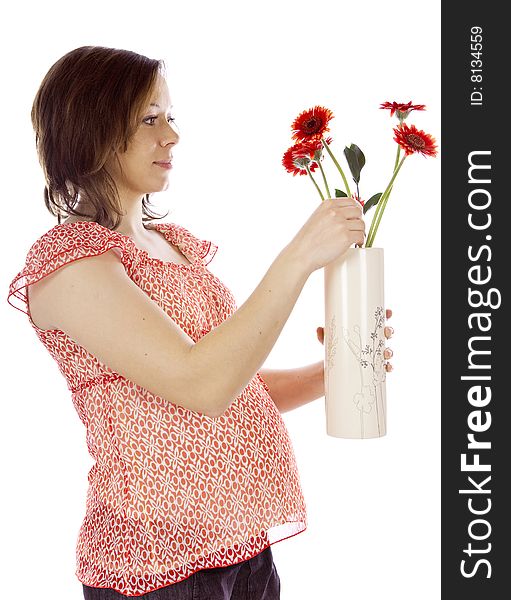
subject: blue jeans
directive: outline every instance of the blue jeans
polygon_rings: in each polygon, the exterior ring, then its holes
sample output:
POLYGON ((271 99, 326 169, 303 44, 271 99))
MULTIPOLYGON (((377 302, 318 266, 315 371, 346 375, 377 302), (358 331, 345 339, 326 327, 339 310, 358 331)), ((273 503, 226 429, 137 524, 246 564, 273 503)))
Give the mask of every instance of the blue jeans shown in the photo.
POLYGON ((176 583, 138 596, 126 596, 110 588, 95 588, 83 585, 84 600, 119 600, 129 598, 140 598, 146 600, 280 600, 280 579, 273 561, 271 547, 267 547, 264 551, 248 560, 231 566, 199 570, 187 578, 176 583))

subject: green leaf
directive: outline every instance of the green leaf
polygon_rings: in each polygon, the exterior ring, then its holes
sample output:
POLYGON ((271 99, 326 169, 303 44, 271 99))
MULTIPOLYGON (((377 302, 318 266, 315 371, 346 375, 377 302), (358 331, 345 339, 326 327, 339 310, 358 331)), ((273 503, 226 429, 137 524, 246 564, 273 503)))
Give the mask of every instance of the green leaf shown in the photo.
POLYGON ((358 162, 357 156, 355 152, 352 148, 346 147, 345 146, 344 153, 347 161, 352 175, 355 182, 358 184, 360 180, 360 168, 358 162))
POLYGON ((365 164, 365 157, 363 153, 360 148, 356 145, 355 144, 351 144, 350 148, 354 151, 358 162, 360 172, 361 171, 365 164))
POLYGON ((368 201, 364 203, 363 211, 364 215, 372 207, 377 205, 382 195, 382 193, 378 193, 374 195, 368 200, 368 201))
POLYGON ((347 197, 347 195, 344 191, 337 189, 335 189, 335 196, 336 198, 341 197, 347 197))

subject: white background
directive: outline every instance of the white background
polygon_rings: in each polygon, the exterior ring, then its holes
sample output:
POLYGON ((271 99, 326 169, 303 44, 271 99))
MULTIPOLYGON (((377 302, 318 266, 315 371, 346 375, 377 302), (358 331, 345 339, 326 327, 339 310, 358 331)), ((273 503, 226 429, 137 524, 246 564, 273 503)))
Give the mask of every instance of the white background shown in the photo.
MULTIPOLYGON (((180 133, 169 191, 152 196, 157 206, 171 211, 166 220, 184 225, 196 235, 216 242, 220 248, 209 268, 231 288, 240 306, 247 299, 275 258, 321 201, 308 177, 291 177, 281 165, 282 154, 291 144, 290 125, 299 112, 320 103, 336 114, 331 122, 332 150, 340 158, 345 144, 357 143, 367 155, 360 185, 363 199, 383 190, 390 177, 396 150, 391 129, 398 122, 378 106, 385 100, 427 104, 427 111, 414 113, 406 120, 440 139, 440 2, 407 2, 404 6, 365 0, 356 2, 287 0, 255 3, 204 0, 199 2, 67 2, 19 3, 4 12, 1 60, 2 170, 3 204, 1 288, 6 299, 9 283, 22 267, 31 243, 57 223, 44 207, 42 173, 38 164, 30 118, 31 103, 44 74, 61 55, 83 44, 121 47, 166 60, 170 93, 180 133)), ((294 445, 308 511, 309 527, 304 533, 272 546, 285 600, 313 598, 418 600, 440 598, 440 158, 409 157, 402 168, 374 244, 385 248, 386 306, 392 308, 394 371, 387 377, 388 435, 381 439, 357 441, 326 437, 324 398, 284 415, 294 445)), ((27 596, 36 589, 38 599, 82 599, 81 585, 74 576, 76 536, 84 514, 88 471, 93 463, 86 450, 85 431, 74 410, 65 380, 24 316, 3 301, 0 306, 3 336, 2 493, 3 597, 27 596)), ((290 369, 323 359, 323 350, 314 329, 323 323, 323 270, 312 273, 265 366, 290 369)), ((325 157, 332 188, 342 183, 325 157)))

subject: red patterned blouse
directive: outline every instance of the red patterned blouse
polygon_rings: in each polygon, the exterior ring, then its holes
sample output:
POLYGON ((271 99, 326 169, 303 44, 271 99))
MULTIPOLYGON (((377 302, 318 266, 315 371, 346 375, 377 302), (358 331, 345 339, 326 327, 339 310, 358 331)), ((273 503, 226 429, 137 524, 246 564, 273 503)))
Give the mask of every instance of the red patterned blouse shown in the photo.
POLYGON ((26 314, 35 332, 55 360, 67 382, 77 414, 86 428, 87 447, 95 462, 89 472, 85 517, 78 533, 76 551, 76 577, 90 587, 109 588, 134 597, 176 583, 201 569, 232 565, 255 556, 270 545, 306 530, 306 511, 292 444, 285 424, 269 393, 269 389, 258 372, 222 416, 215 419, 172 403, 116 373, 59 329, 40 330, 32 321, 25 288, 69 262, 116 248, 129 277, 196 342, 238 309, 231 291, 206 267, 219 248, 210 241, 197 239, 184 227, 169 222, 150 225, 186 256, 191 265, 162 261, 137 248, 133 239, 94 222, 81 221, 59 224, 40 237, 29 250, 25 265, 10 284, 8 302, 26 314))

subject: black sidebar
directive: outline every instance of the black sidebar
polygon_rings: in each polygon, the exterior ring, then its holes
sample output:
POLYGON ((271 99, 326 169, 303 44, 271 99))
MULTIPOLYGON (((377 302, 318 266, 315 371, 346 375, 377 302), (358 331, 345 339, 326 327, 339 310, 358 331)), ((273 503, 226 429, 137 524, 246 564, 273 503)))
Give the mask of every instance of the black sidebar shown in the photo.
POLYGON ((494 1, 450 3, 444 0, 442 7, 442 121, 440 151, 442 163, 442 415, 442 558, 442 598, 493 600, 511 597, 511 480, 511 419, 509 407, 511 402, 511 320, 509 286, 511 274, 511 153, 508 98, 511 27, 504 17, 502 5, 494 1))

